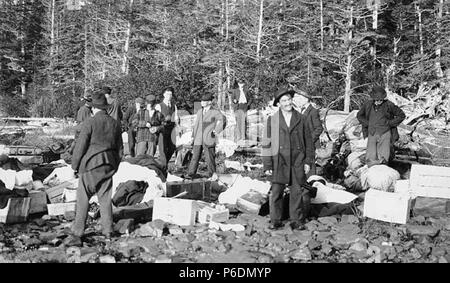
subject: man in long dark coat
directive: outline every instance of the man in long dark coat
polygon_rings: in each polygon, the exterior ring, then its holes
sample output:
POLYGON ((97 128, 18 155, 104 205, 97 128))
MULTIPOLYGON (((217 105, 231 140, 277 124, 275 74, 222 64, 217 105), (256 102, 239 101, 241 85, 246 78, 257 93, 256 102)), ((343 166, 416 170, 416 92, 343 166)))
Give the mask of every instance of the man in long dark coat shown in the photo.
POLYGON ((292 229, 304 229, 303 223, 306 222, 310 208, 310 197, 308 191, 301 186, 306 183, 306 175, 309 171, 314 158, 314 149, 311 134, 305 120, 299 112, 293 109, 292 102, 294 91, 290 90, 281 90, 275 98, 274 105, 279 107, 278 111, 268 118, 264 134, 262 147, 263 147, 262 153, 264 168, 267 174, 272 176, 272 187, 270 197, 270 207, 271 229, 277 229, 282 227, 283 195, 286 185, 290 187, 289 211, 290 219, 290 225, 292 229))
POLYGON ((120 122, 108 115, 106 111, 108 104, 104 93, 98 91, 93 94, 92 103, 93 117, 88 119, 84 122, 77 142, 75 148, 72 160, 72 169, 80 176, 77 194, 76 214, 74 223, 72 227, 72 234, 66 241, 66 245, 81 245, 81 237, 84 233, 86 220, 89 206, 89 200, 93 195, 97 194, 100 205, 101 222, 103 231, 101 232, 107 237, 111 237, 113 230, 113 226, 111 197, 112 177, 117 170, 121 161, 123 151, 123 147, 120 122))
MULTIPOLYGON (((315 150, 320 147, 320 139, 319 141, 320 136, 323 131, 323 128, 319 112, 311 103, 311 98, 312 96, 308 93, 304 91, 300 90, 296 90, 293 100, 296 107, 296 110, 303 114, 305 118, 312 135, 312 139, 313 145, 315 150)), ((316 167, 314 161, 311 166, 311 170, 307 175, 308 178, 312 175, 316 175, 316 167)))

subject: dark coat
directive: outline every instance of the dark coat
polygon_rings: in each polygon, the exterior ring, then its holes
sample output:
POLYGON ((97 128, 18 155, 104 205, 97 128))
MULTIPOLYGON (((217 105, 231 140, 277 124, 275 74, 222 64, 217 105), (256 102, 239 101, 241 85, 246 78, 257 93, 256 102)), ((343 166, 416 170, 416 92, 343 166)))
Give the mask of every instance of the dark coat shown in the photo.
MULTIPOLYGON (((231 105, 233 110, 235 111, 239 109, 239 110, 246 111, 248 110, 251 103, 252 103, 248 88, 245 84, 243 88, 247 103, 243 104, 239 104, 240 92, 239 87, 231 89, 230 91, 231 101, 231 105)), ((225 103, 228 104, 228 103, 229 102, 225 103)))
POLYGON ((290 183, 291 172, 293 171, 292 178, 296 178, 298 184, 303 184, 306 180, 304 169, 304 164, 312 165, 315 155, 315 151, 313 146, 311 133, 306 124, 306 120, 298 111, 294 110, 290 122, 291 125, 289 129, 280 110, 268 117, 264 133, 262 145, 262 155, 264 166, 264 170, 273 170, 272 183, 286 184, 290 183))
POLYGON ((122 112, 121 107, 117 99, 118 98, 111 98, 107 100, 108 104, 108 111, 107 109, 108 114, 116 120, 120 122, 121 121, 123 117, 123 113, 122 112))
POLYGON ((87 118, 91 117, 92 113, 92 112, 91 108, 85 105, 82 105, 79 110, 78 109, 76 121, 79 123, 81 123, 87 119, 87 118))
MULTIPOLYGON (((393 143, 399 139, 399 135, 397 127, 404 120, 406 116, 404 112, 400 108, 390 101, 386 100, 379 106, 381 111, 383 112, 386 118, 391 129, 391 143, 393 143)), ((357 120, 361 123, 362 127, 363 137, 368 138, 369 119, 372 108, 374 101, 370 100, 363 104, 363 105, 357 114, 357 120)))
POLYGON ((303 114, 306 118, 308 125, 311 130, 313 143, 316 149, 320 147, 320 143, 319 138, 323 130, 322 121, 321 123, 319 111, 314 107, 310 104, 306 109, 303 114))
POLYGON ((194 145, 205 145, 208 147, 215 147, 218 141, 218 135, 225 129, 226 125, 226 116, 219 110, 211 107, 206 113, 207 114, 203 115, 203 108, 197 112, 192 134, 194 141, 194 145), (213 129, 216 133, 215 137, 213 134, 213 129))
POLYGON ((92 117, 88 119, 83 123, 82 128, 74 149, 72 160, 72 169, 81 173, 87 172, 104 165, 111 165, 113 169, 112 175, 117 170, 120 163, 123 151, 123 145, 120 126, 120 123, 107 114, 105 111, 100 111, 92 117))
POLYGON ((127 132, 131 127, 132 129, 132 121, 136 113, 137 113, 136 107, 133 103, 133 105, 129 107, 128 108, 123 117, 122 124, 122 128, 126 130, 127 132))

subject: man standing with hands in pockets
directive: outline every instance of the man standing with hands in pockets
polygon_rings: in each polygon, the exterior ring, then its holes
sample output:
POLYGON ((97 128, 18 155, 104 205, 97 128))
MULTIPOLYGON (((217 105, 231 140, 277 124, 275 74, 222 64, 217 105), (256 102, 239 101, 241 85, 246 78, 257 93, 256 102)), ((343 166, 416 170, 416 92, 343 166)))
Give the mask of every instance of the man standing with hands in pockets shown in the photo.
POLYGON ((292 99, 295 92, 292 90, 283 89, 275 96, 274 105, 280 109, 268 118, 264 133, 262 148, 262 155, 265 171, 267 175, 272 175, 272 187, 270 197, 270 214, 271 222, 270 229, 280 229, 283 225, 281 220, 283 209, 283 194, 286 186, 289 186, 290 190, 289 209, 290 223, 291 229, 303 229, 309 213, 310 207, 310 197, 308 191, 301 186, 306 183, 306 176, 309 172, 314 158, 314 152, 311 134, 304 117, 297 111, 293 109, 292 103, 292 99))

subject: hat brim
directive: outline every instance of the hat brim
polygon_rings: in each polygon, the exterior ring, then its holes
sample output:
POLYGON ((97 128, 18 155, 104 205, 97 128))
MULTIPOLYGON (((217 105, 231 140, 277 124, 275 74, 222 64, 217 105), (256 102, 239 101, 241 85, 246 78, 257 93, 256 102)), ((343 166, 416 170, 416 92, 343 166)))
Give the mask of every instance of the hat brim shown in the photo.
POLYGON ((273 104, 273 106, 277 106, 278 103, 282 96, 286 95, 290 95, 292 99, 293 95, 294 97, 295 91, 293 90, 286 90, 288 91, 284 91, 278 94, 275 98, 273 104))

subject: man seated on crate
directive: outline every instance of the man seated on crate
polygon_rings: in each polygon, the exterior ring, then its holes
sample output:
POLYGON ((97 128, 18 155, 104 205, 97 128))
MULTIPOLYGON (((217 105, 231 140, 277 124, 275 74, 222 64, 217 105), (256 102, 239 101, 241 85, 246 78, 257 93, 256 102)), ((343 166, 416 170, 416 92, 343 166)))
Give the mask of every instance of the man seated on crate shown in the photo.
POLYGON ((106 111, 108 104, 105 95, 101 91, 97 91, 93 94, 92 101, 92 105, 93 117, 88 119, 83 123, 80 134, 75 146, 72 161, 72 168, 80 177, 77 192, 76 214, 72 229, 72 234, 65 241, 66 246, 81 246, 81 237, 84 233, 90 199, 93 195, 97 194, 100 205, 102 232, 109 239, 113 232, 112 205, 111 186, 112 188, 112 177, 118 169, 123 153, 123 146, 120 122, 108 115, 106 111))
POLYGON ((212 107, 213 96, 210 94, 204 94, 201 99, 201 104, 202 108, 197 113, 192 134, 193 142, 193 156, 188 171, 188 178, 194 178, 197 171, 202 151, 205 150, 205 157, 208 168, 208 174, 211 180, 216 181, 218 178, 216 171, 215 155, 215 147, 217 143, 218 135, 226 128, 226 117, 217 109, 212 107))

